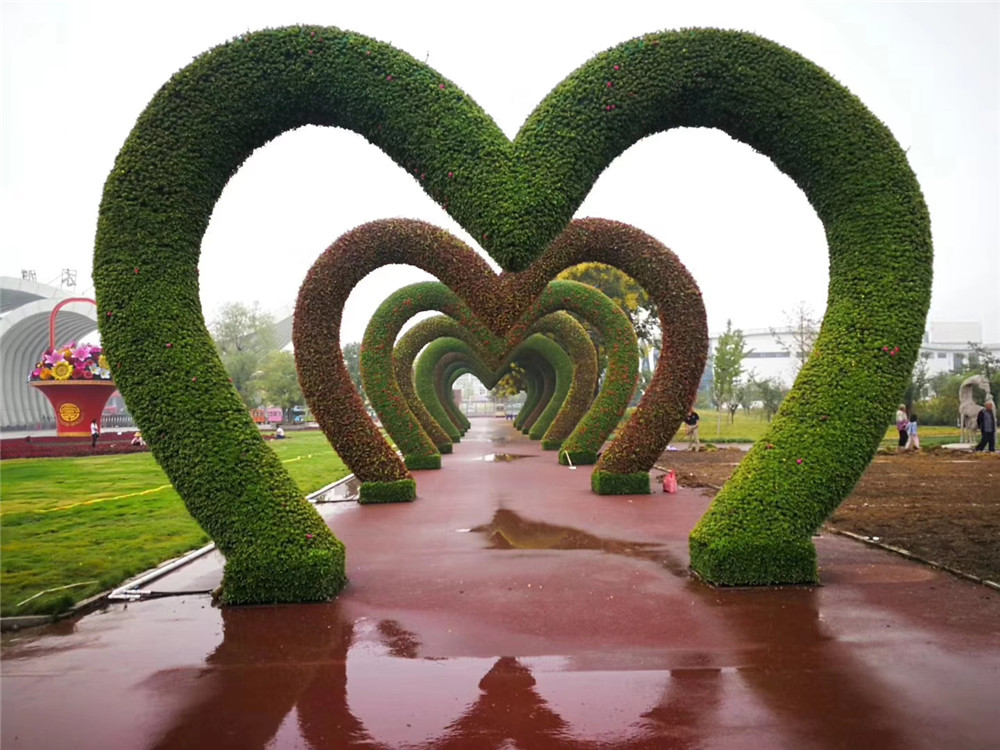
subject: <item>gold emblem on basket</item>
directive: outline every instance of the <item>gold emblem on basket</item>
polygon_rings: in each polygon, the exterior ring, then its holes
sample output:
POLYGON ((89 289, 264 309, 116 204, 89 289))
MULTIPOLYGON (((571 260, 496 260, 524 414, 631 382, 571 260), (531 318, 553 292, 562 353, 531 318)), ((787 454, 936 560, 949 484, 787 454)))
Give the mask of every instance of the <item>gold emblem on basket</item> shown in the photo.
POLYGON ((61 420, 65 423, 70 425, 80 421, 81 413, 80 407, 76 404, 67 402, 63 404, 59 407, 59 415, 61 420))

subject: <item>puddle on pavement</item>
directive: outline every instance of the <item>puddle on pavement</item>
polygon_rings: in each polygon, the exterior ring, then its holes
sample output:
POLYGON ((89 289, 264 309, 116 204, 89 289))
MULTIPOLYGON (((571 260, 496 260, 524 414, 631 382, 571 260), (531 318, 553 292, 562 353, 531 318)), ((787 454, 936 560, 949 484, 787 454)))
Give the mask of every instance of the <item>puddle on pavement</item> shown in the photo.
POLYGON ((310 498, 312 502, 317 503, 344 502, 347 501, 355 501, 359 498, 361 482, 355 476, 351 475, 347 480, 338 483, 318 494, 310 498))
POLYGON ((550 550, 597 550, 612 554, 648 560, 656 563, 678 576, 688 577, 687 566, 655 542, 634 542, 600 537, 579 529, 529 520, 508 509, 498 509, 489 524, 481 525, 468 530, 485 535, 492 549, 511 550, 515 549, 550 550))
POLYGON ((532 457, 531 455, 525 454, 495 453, 483 455, 481 460, 485 462, 512 462, 519 459, 532 457))

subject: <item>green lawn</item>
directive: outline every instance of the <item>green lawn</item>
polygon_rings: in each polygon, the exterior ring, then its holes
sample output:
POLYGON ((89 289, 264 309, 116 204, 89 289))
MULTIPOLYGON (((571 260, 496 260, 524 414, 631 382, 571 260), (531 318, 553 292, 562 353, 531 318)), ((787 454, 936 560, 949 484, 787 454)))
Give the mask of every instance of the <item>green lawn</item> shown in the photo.
MULTIPOLYGON (((700 420, 699 437, 701 441, 711 443, 754 442, 762 437, 769 424, 758 411, 747 415, 743 410, 738 411, 733 422, 730 424, 728 412, 723 414, 720 428, 717 411, 707 409, 699 411, 700 420)), ((958 442, 960 434, 957 427, 937 426, 920 426, 919 431, 922 448, 949 442, 958 442)), ((895 445, 898 438, 895 426, 891 424, 887 429, 883 444, 888 441, 895 445)), ((673 437, 676 443, 684 442, 684 427, 673 437)))
MULTIPOLYGON (((149 453, 79 458, 6 460, 0 463, 0 611, 4 616, 57 611, 180 554, 207 543, 208 538, 189 515, 175 491, 149 453), (45 589, 93 581, 87 584, 47 594, 18 607, 18 603, 45 589)), ((305 495, 350 473, 320 432, 292 432, 287 440, 269 442, 305 495)))

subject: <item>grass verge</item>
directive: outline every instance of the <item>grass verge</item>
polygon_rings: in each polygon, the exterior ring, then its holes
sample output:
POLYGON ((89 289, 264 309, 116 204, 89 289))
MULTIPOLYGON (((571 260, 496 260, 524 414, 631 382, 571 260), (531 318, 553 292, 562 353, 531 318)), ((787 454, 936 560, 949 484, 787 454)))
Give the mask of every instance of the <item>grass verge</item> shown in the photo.
MULTIPOLYGON (((207 536, 194 521, 150 453, 83 458, 6 460, 0 464, 0 613, 4 616, 57 612, 171 558, 209 542, 207 536), (40 591, 74 584, 82 584, 37 598, 19 607, 19 603, 40 591)), ((305 495, 350 473, 320 432, 296 433, 288 440, 268 442, 305 495)))

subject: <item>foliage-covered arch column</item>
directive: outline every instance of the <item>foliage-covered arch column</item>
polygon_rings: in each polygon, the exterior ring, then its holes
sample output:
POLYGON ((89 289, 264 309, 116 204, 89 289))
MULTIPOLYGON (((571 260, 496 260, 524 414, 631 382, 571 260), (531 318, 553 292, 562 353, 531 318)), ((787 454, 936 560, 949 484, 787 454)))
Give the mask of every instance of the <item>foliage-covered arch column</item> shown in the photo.
POLYGON ((541 438, 544 450, 558 449, 562 443, 584 416, 592 401, 597 381, 597 355, 592 342, 583 327, 570 314, 563 312, 555 312, 541 318, 533 327, 533 331, 551 334, 569 356, 572 363, 572 380, 563 406, 541 438))
POLYGON ((513 426, 520 431, 526 418, 533 412, 541 396, 542 386, 541 376, 534 366, 523 367, 525 383, 524 385, 525 399, 513 421, 513 426))
POLYGON ((537 351, 522 351, 514 362, 528 370, 534 370, 540 385, 537 400, 533 408, 521 422, 520 431, 525 435, 529 435, 535 424, 554 398, 557 384, 557 375, 551 361, 537 351))
POLYGON ((435 379, 431 387, 438 392, 440 397, 446 405, 448 414, 463 436, 471 427, 471 423, 467 417, 457 406, 452 399, 447 399, 446 395, 453 392, 454 384, 461 375, 468 373, 476 375, 478 371, 471 368, 461 361, 456 361, 453 365, 446 367, 440 379, 435 379))

